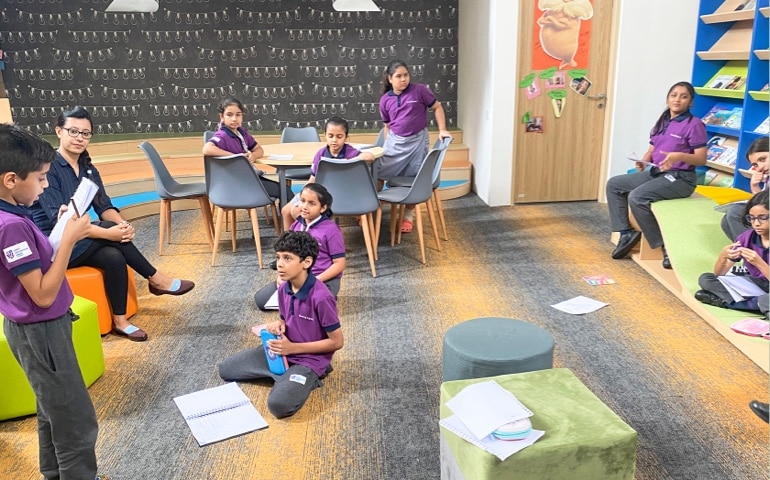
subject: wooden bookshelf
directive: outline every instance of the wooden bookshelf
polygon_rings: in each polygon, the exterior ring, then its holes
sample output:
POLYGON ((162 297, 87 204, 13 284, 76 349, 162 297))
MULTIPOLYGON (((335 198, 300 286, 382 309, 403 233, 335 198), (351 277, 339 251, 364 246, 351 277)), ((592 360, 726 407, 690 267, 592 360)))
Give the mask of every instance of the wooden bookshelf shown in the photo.
POLYGON ((750 51, 753 26, 753 20, 744 20, 736 23, 719 38, 708 50, 696 52, 699 57, 704 60, 748 60, 750 51))

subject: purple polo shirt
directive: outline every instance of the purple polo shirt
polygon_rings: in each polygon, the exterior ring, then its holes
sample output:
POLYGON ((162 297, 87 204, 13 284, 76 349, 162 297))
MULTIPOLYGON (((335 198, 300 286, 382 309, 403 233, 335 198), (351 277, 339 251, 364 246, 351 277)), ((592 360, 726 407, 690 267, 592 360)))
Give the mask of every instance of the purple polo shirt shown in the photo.
MULTIPOLYGON (((664 125, 661 132, 651 135, 650 144, 654 146, 654 150, 652 154, 652 161, 657 167, 661 164, 667 155, 660 152, 672 152, 693 153, 695 149, 707 146, 707 138, 706 129, 701 119, 692 115, 689 111, 667 121, 664 125)), ((693 170, 696 166, 683 162, 675 162, 670 170, 693 170)))
POLYGON ((217 132, 212 137, 209 141, 213 143, 218 147, 233 154, 241 154, 254 149, 259 144, 248 131, 242 127, 238 127, 238 131, 242 137, 242 139, 231 130, 225 126, 221 126, 217 132))
POLYGON ((338 155, 332 155, 327 146, 321 149, 315 154, 311 167, 311 172, 314 177, 316 175, 318 166, 322 158, 345 159, 352 159, 357 157, 360 153, 360 151, 354 147, 346 143, 341 149, 338 155))
MULTIPOLYGON (((763 246, 761 238, 753 229, 749 229, 737 236, 736 240, 742 247, 750 249, 756 252, 767 264, 768 260, 768 249, 763 246)), ((746 261, 742 262, 751 277, 765 279, 767 280, 757 267, 746 261)))
MULTIPOLYGON (((340 227, 328 217, 324 215, 317 221, 313 223, 308 227, 302 217, 298 217, 296 221, 290 227, 290 231, 307 231, 312 237, 318 241, 319 251, 317 258, 311 269, 311 273, 315 276, 319 275, 326 270, 332 265, 334 258, 345 258, 345 248, 344 239, 340 227)), ((342 278, 342 271, 336 278, 342 278)))
MULTIPOLYGON (((292 291, 290 282, 285 282, 279 289, 278 299, 280 316, 286 323, 285 334, 290 341, 297 343, 304 343, 322 340, 328 337, 327 332, 331 332, 341 327, 338 316, 336 301, 331 293, 323 282, 317 281, 313 275, 309 275, 304 284, 296 294, 292 291)), ((309 354, 287 355, 288 363, 303 365, 314 371, 319 377, 324 375, 331 361, 334 351, 321 354, 309 354)))
POLYGON ((379 103, 382 120, 397 135, 407 137, 414 135, 427 127, 427 109, 433 106, 436 101, 435 97, 428 87, 422 84, 410 83, 400 95, 396 95, 392 90, 382 95, 379 103))
POLYGON ((28 216, 28 212, 26 208, 13 205, 0 199, 0 248, 2 252, 2 266, 0 270, 0 313, 13 322, 23 324, 37 323, 55 319, 65 314, 71 305, 74 297, 65 277, 53 303, 50 307, 41 307, 35 304, 17 277, 22 274, 40 268, 44 275, 49 269, 52 263, 53 250, 48 239, 36 226, 28 216))

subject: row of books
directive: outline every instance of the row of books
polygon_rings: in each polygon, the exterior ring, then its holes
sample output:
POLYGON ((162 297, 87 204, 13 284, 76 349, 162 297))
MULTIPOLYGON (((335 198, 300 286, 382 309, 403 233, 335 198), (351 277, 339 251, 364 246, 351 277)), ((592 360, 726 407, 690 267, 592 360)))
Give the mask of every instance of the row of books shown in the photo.
POLYGON ((711 83, 707 85, 707 88, 716 89, 736 90, 740 90, 745 89, 746 78, 745 76, 729 75, 718 75, 711 83))
POLYGON ((758 125, 754 130, 755 133, 766 134, 770 133, 770 117, 766 117, 763 122, 758 125))
POLYGON ((702 118, 703 122, 708 125, 719 126, 730 128, 739 129, 742 121, 743 107, 734 107, 717 104, 702 118))
POLYGON ((714 142, 709 144, 707 151, 707 161, 721 164, 727 166, 734 166, 737 159, 737 148, 733 146, 718 143, 714 142))

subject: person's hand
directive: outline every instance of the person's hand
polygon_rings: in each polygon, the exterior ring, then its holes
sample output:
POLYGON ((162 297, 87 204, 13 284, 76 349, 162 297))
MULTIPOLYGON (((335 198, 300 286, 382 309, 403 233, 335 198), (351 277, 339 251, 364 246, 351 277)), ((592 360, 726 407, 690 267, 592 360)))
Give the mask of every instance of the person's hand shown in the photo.
POLYGON ((249 161, 249 162, 253 163, 253 157, 252 152, 248 151, 243 154, 249 161))
POLYGON ((285 331, 285 322, 282 320, 279 320, 271 322, 265 324, 265 329, 271 333, 275 335, 283 335, 285 331))
POLYGON ((292 348, 294 344, 284 335, 279 338, 274 340, 270 340, 267 342, 269 350, 276 354, 281 355, 290 355, 292 352, 292 348))
POLYGON ((751 249, 743 247, 740 247, 735 249, 743 259, 753 265, 758 267, 765 263, 764 259, 755 251, 751 249))
POLYGON ((736 242, 728 245, 723 248, 722 253, 726 258, 735 262, 740 260, 741 256, 740 247, 741 249, 740 243, 736 242))
POLYGON ((450 133, 446 130, 439 130, 439 137, 443 139, 443 138, 447 138, 451 137, 450 133))
POLYGON ((124 221, 117 225, 122 229, 122 237, 120 241, 123 243, 132 241, 135 236, 135 230, 133 226, 128 221, 124 221))
POLYGON ((672 168, 676 161, 675 157, 677 152, 665 152, 661 151, 661 153, 666 155, 664 159, 658 167, 660 171, 666 171, 672 168))
POLYGON ((761 190, 760 184, 766 182, 766 174, 760 171, 761 170, 756 170, 752 168, 752 175, 750 179, 750 187, 752 192, 757 192, 761 190))
POLYGON ((91 224, 90 221, 91 219, 89 215, 84 215, 79 217, 74 214, 66 223, 62 237, 62 242, 70 242, 73 244, 78 241, 89 236, 91 224))
POLYGON ((646 168, 646 165, 644 163, 640 162, 635 162, 635 166, 636 170, 641 172, 642 171, 646 168))
POLYGON ((62 215, 68 210, 68 205, 64 204, 60 206, 57 216, 57 221, 61 219, 62 215))

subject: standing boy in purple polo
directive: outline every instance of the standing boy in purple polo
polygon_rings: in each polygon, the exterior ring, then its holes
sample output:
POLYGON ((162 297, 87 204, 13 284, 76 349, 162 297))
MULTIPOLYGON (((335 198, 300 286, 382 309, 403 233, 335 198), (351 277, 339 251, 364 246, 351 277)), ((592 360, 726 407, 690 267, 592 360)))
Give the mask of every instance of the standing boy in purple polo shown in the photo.
POLYGON ((3 252, 0 271, 0 312, 5 317, 3 328, 9 347, 25 373, 36 397, 40 470, 46 479, 77 480, 107 478, 96 475, 97 467, 95 449, 98 427, 95 411, 84 382, 72 343, 72 321, 77 318, 70 309, 74 296, 64 276, 74 243, 88 235, 90 228, 90 216, 75 216, 66 224, 59 250, 54 260, 52 245, 32 221, 27 207, 34 203, 47 185, 46 173, 55 157, 54 149, 43 140, 15 126, 0 123, 0 248, 3 252))
POLYGON ((237 353, 223 360, 219 366, 220 377, 227 381, 245 381, 272 377, 275 383, 268 397, 268 409, 277 419, 293 415, 304 405, 312 390, 323 385, 321 379, 332 370, 330 364, 334 352, 342 348, 344 341, 334 297, 323 283, 308 273, 318 254, 318 242, 306 232, 290 231, 282 234, 275 243, 278 275, 284 282, 279 290, 279 307, 280 319, 265 325, 266 329, 280 338, 268 342, 269 349, 276 354, 285 356, 290 367, 282 376, 270 373, 264 349, 260 346, 237 353))

